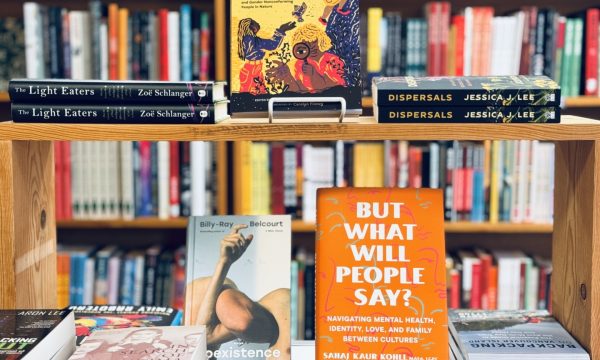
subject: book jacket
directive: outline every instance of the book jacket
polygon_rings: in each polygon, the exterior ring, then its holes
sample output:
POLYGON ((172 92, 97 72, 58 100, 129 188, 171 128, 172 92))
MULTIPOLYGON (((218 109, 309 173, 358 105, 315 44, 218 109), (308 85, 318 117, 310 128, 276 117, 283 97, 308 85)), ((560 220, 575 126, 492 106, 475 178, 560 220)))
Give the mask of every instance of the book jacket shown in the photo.
POLYGON ((188 227, 185 325, 206 325, 208 330, 208 357, 224 360, 245 359, 290 360, 290 292, 291 260, 291 225, 289 216, 208 216, 190 218, 188 227))
MULTIPOLYGON (((320 96, 345 98, 349 114, 360 114, 361 108, 360 56, 359 39, 359 0, 231 0, 231 110, 233 114, 266 114, 268 101, 271 97, 307 97, 320 96)), ((313 110, 325 113, 334 112, 339 109, 339 104, 320 103, 306 107, 306 103, 301 104, 285 103, 281 106, 277 105, 276 110, 299 111, 313 110)))
POLYGON ((163 327, 114 329, 110 330, 97 330, 83 342, 69 359, 73 360, 120 359, 139 360, 160 359, 187 360, 207 360, 206 341, 206 328, 202 326, 167 326, 163 327))
POLYGON ((334 188, 318 190, 317 211, 316 269, 317 273, 316 306, 317 319, 316 359, 419 359, 440 360, 447 359, 448 349, 443 201, 441 190, 384 188, 334 188))
POLYGON ((136 327, 175 326, 180 325, 182 318, 182 313, 178 310, 168 307, 146 306, 120 305, 83 305, 81 306, 70 306, 69 309, 73 311, 75 315, 75 320, 77 340, 78 346, 88 336, 94 331, 99 330, 116 329, 136 327))

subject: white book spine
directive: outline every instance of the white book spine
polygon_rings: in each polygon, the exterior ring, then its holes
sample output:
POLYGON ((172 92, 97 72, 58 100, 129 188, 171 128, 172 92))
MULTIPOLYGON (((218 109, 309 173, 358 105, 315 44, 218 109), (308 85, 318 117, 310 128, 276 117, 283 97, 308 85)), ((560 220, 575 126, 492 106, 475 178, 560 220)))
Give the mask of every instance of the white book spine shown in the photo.
POLYGON ((498 269, 498 273, 497 296, 497 310, 503 310, 508 308, 508 292, 510 284, 509 283, 510 280, 508 272, 509 269, 508 264, 508 259, 500 258, 497 259, 498 269))
MULTIPOLYGON (((335 155, 336 169, 336 187, 340 187, 344 186, 344 141, 338 140, 335 145, 336 157, 335 155)), ((386 169, 387 172, 387 166, 386 169)))
POLYGON ((135 267, 134 288, 133 297, 134 305, 142 305, 143 300, 144 278, 145 261, 144 256, 140 255, 136 256, 135 263, 135 267))
POLYGON ((407 188, 408 186, 409 171, 408 150, 409 145, 408 141, 399 141, 399 166, 398 187, 403 188, 407 188))
POLYGON ((24 27, 25 46, 26 58, 26 71, 27 77, 33 79, 40 78, 44 78, 44 70, 43 43, 41 35, 42 23, 39 4, 32 2, 27 2, 23 4, 24 27))
POLYGON ((464 41, 463 57, 464 61, 463 68, 464 76, 468 76, 471 75, 472 60, 473 22, 473 12, 471 7, 467 7, 464 11, 465 22, 464 41))
POLYGON ((100 68, 101 80, 108 80, 108 70, 109 66, 108 55, 108 28, 107 24, 104 20, 100 25, 100 68))
POLYGON ((531 142, 530 157, 530 165, 529 174, 530 172, 529 186, 528 211, 526 219, 527 222, 539 222, 540 218, 539 197, 539 187, 541 171, 540 164, 543 156, 539 145, 539 141, 536 140, 531 142))
POLYGON ((93 64, 92 35, 90 13, 86 11, 82 11, 79 17, 80 27, 82 30, 82 40, 81 44, 82 70, 84 79, 93 79, 93 64))
POLYGON ((134 194, 133 171, 133 143, 130 141, 124 141, 120 143, 120 178, 121 182, 120 186, 121 200, 121 213, 123 218, 129 220, 133 219, 135 215, 134 206, 134 194))
POLYGON ((516 22, 515 35, 513 45, 513 62, 511 75, 518 75, 520 70, 520 62, 522 50, 522 41, 524 34, 525 19, 525 15, 523 11, 519 11, 515 16, 516 18, 516 22))
POLYGON ((530 172, 530 166, 531 142, 526 140, 521 140, 519 148, 519 157, 520 155, 519 164, 520 167, 519 172, 520 175, 519 180, 519 195, 518 200, 519 214, 518 221, 521 222, 525 221, 526 219, 529 194, 530 172))
POLYGON ((539 289, 539 267, 531 265, 529 269, 527 283, 526 295, 527 297, 526 305, 526 310, 537 310, 539 289))
POLYGON ((70 27, 69 36, 70 36, 69 40, 71 63, 71 79, 85 79, 85 61, 83 51, 84 43, 87 39, 84 39, 84 32, 82 20, 82 11, 71 11, 69 14, 69 29, 70 27))
POLYGON ((113 256, 109 259, 108 278, 108 304, 115 304, 119 303, 119 294, 120 284, 119 282, 120 278, 121 262, 121 258, 117 256, 113 256))
MULTIPOLYGON (((205 207, 207 215, 213 215, 213 191, 215 184, 215 175, 213 170, 214 152, 214 142, 205 142, 205 182, 205 186, 204 191, 206 199, 205 207)), ((268 173, 264 177, 270 178, 268 173)), ((269 200, 264 200, 265 198, 262 200, 267 201, 269 200)), ((270 193, 266 195, 270 195, 270 193)))
POLYGON ((490 75, 494 76, 502 74, 502 62, 509 60, 502 56, 502 50, 503 42, 500 41, 502 34, 502 17, 494 17, 492 21, 492 51, 490 71, 490 75))
POLYGON ((87 219, 92 218, 93 214, 92 208, 93 194, 93 190, 91 178, 93 176, 92 172, 92 168, 94 165, 91 160, 91 149, 92 143, 87 141, 82 143, 81 160, 82 175, 81 184, 81 196, 83 207, 83 217, 87 219))
POLYGON ((108 211, 109 217, 114 219, 121 217, 121 199, 120 178, 121 178, 119 157, 120 153, 119 148, 120 147, 119 142, 111 141, 108 144, 108 153, 106 157, 108 160, 108 203, 108 211))
POLYGON ((430 188, 436 189, 440 188, 440 169, 439 171, 440 165, 440 145, 436 142, 431 142, 429 146, 430 154, 430 167, 429 171, 430 177, 430 188))
POLYGON ((168 14, 168 50, 169 66, 168 73, 170 81, 180 81, 180 36, 179 13, 175 11, 170 11, 168 14))
POLYGON ((164 220, 169 218, 170 210, 169 182, 170 174, 170 145, 168 141, 160 141, 158 144, 158 212, 159 218, 164 220))
POLYGON ((207 215, 206 202, 206 175, 205 171, 206 167, 206 143, 196 141, 190 143, 191 153, 190 159, 191 165, 191 216, 203 216, 207 215))
POLYGON ((102 146, 102 142, 98 141, 88 142, 88 156, 86 160, 88 163, 88 180, 91 191, 89 195, 90 197, 90 218, 97 219, 103 218, 104 214, 102 210, 104 199, 104 157, 102 146))
POLYGON ((91 257, 87 257, 85 261, 84 290, 84 295, 83 299, 85 304, 93 304, 94 302, 95 266, 95 258, 91 257))

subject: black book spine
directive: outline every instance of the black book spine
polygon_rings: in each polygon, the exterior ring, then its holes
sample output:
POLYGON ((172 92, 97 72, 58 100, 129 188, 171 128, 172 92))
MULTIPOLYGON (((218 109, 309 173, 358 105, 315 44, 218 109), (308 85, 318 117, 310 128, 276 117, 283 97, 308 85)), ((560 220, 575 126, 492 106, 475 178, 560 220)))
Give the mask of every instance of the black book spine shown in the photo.
MULTIPOLYGON (((554 73, 555 60, 556 44, 556 40, 558 29, 558 13, 552 10, 548 10, 546 17, 545 29, 544 50, 544 69, 543 74, 549 77, 553 77, 554 73)), ((560 79, 555 79, 558 81, 560 79)))
POLYGON ((535 44, 535 51, 533 55, 532 61, 533 67, 533 75, 544 75, 544 46, 546 38, 545 30, 548 17, 548 10, 539 10, 537 18, 537 22, 535 44))
POLYGON ((408 30, 407 26, 408 22, 407 20, 401 22, 400 29, 400 35, 401 39, 400 48, 400 74, 408 74, 407 61, 407 48, 408 40, 407 36, 408 30))
POLYGON ((89 2, 89 6, 91 26, 92 40, 92 74, 94 79, 101 79, 102 74, 101 67, 101 42, 100 25, 102 21, 103 13, 103 6, 102 1, 94 0, 89 2))
POLYGON ((155 296, 155 291, 157 286, 158 268, 158 263, 159 253, 154 251, 152 248, 146 255, 145 263, 144 284, 144 295, 143 304, 150 306, 157 306, 157 299, 155 296))
POLYGON ((378 107, 378 122, 383 123, 556 123, 560 122, 560 109, 552 107, 490 107, 424 107, 418 108, 396 107, 378 107))
POLYGON ((180 142, 180 206, 181 216, 186 217, 191 216, 191 180, 190 143, 188 142, 180 142))
POLYGON ((186 106, 157 106, 149 108, 142 106, 111 106, 77 105, 73 106, 61 105, 42 105, 16 104, 11 104, 12 120, 16 122, 43 122, 66 123, 96 123, 161 124, 215 124, 214 106, 210 105, 186 106))
POLYGON ((64 78, 63 63, 63 57, 62 50, 63 52, 62 33, 62 9, 57 7, 51 7, 49 10, 49 40, 50 72, 50 77, 55 78, 64 78))
POLYGON ((151 163, 150 167, 151 171, 150 183, 151 193, 151 216, 158 216, 158 204, 159 200, 158 189, 158 160, 158 142, 151 142, 150 148, 151 150, 151 163))
POLYGON ((416 90, 377 90, 377 105, 381 107, 396 106, 400 107, 423 106, 461 106, 465 107, 470 106, 554 106, 558 107, 560 104, 560 89, 538 89, 534 90, 530 89, 519 89, 514 88, 510 89, 494 90, 490 91, 483 89, 457 90, 422 89, 416 90))
POLYGON ((140 12, 133 12, 131 18, 131 27, 130 31, 131 37, 130 41, 131 49, 131 79, 136 80, 142 80, 141 73, 141 50, 142 40, 140 12))
MULTIPOLYGON (((67 9, 62 9, 61 13, 62 27, 62 42, 63 46, 62 50, 63 64, 63 72, 64 78, 71 78, 71 73, 70 36, 69 15, 67 9)), ((9 93, 10 91, 10 84, 9 86, 9 93)))
POLYGON ((140 39, 138 59, 139 63, 139 78, 142 80, 149 80, 149 68, 147 52, 149 48, 148 46, 149 38, 149 31, 148 26, 149 16, 148 12, 143 12, 139 14, 139 33, 140 39))
POLYGON ((179 82, 173 83, 124 81, 120 82, 90 81, 60 81, 44 80, 40 81, 28 80, 12 80, 9 85, 9 93, 12 102, 21 103, 37 103, 74 104, 111 104, 117 102, 121 104, 178 104, 182 105, 191 104, 211 104, 217 99, 213 99, 213 82, 179 82))
POLYGON ((45 6, 40 6, 40 10, 42 18, 43 40, 42 38, 43 44, 43 54, 44 58, 43 60, 45 65, 44 72, 45 76, 51 76, 51 62, 50 45, 51 41, 49 28, 50 20, 49 9, 45 6))

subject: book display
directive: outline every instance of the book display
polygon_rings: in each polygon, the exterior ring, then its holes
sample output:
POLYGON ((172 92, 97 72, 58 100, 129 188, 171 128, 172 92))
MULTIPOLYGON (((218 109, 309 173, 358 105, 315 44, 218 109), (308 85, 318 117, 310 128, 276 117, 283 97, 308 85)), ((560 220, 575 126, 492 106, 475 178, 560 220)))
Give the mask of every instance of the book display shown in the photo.
POLYGON ((436 2, 335 1, 221 0, 189 4, 184 1, 9 2, 0 10, 0 88, 0 150, 0 309, 26 309, 28 315, 60 314, 65 319, 17 322, 26 331, 50 328, 44 336, 10 334, 0 340, 0 357, 47 359, 167 358, 288 360, 292 359, 415 360, 535 358, 598 359, 600 323, 596 320, 599 218, 600 127, 598 123, 598 11, 590 1, 517 3, 512 0, 487 4, 436 2))

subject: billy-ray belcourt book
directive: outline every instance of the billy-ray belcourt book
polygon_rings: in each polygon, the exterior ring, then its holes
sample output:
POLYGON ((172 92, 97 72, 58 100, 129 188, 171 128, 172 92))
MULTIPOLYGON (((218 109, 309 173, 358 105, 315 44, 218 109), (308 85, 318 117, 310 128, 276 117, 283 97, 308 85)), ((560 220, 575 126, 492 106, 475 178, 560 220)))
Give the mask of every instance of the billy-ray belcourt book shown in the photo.
POLYGON ((289 216, 217 216, 191 217, 188 224, 185 318, 185 325, 207 325, 208 358, 224 360, 253 359, 258 360, 289 360, 291 339, 290 328, 291 224, 289 216))
POLYGON ((14 360, 18 359, 29 360, 49 359, 64 360, 75 350, 75 335, 74 314, 68 310, 0 310, 0 359, 14 360))
MULTIPOLYGON (((347 103, 347 115, 361 115, 361 105, 359 0, 231 0, 231 111, 234 116, 257 116, 266 114, 268 101, 271 97, 343 97, 347 103)), ((321 116, 339 112, 340 105, 328 103, 283 103, 274 109, 286 111, 289 116, 312 109, 321 116)))
POLYGON ((368 188, 332 188, 317 190, 317 209, 316 269, 318 276, 316 294, 316 359, 385 359, 402 360, 417 359, 448 360, 448 340, 446 292, 444 223, 442 190, 428 189, 368 188))

